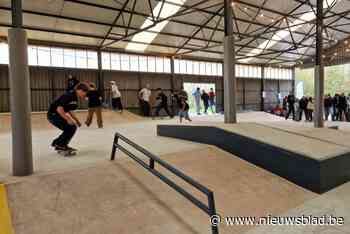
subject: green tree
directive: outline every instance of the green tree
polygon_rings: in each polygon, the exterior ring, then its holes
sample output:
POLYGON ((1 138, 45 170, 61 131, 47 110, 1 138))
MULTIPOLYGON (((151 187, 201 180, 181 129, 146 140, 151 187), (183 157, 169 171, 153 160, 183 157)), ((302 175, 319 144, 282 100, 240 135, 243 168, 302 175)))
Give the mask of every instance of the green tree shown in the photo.
MULTIPOLYGON (((336 93, 340 93, 344 92, 346 94, 350 94, 350 64, 343 65, 331 66, 325 68, 325 89, 324 93, 333 95, 336 93)), ((296 69, 296 81, 302 81, 304 84, 304 95, 310 96, 314 96, 314 68, 309 68, 307 69, 296 69)))

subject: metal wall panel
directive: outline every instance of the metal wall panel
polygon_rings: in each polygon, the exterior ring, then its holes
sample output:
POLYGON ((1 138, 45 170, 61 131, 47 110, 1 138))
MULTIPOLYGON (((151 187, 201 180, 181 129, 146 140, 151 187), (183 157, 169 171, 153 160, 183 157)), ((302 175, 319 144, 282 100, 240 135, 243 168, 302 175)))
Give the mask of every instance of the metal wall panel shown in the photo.
MULTIPOLYGON (((33 111, 46 111, 52 101, 65 92, 67 84, 68 75, 73 74, 81 81, 87 81, 97 84, 98 75, 98 71, 94 70, 44 67, 30 67, 32 108, 33 111)), ((103 80, 105 87, 104 94, 106 98, 107 104, 109 104, 110 92, 110 81, 114 79, 119 87, 122 94, 122 102, 124 107, 135 108, 139 106, 138 91, 148 83, 150 84, 154 94, 156 88, 163 88, 168 95, 170 93, 171 85, 171 74, 145 73, 129 72, 115 71, 103 71, 103 80)), ((245 92, 243 92, 243 79, 237 79, 237 104, 239 109, 242 109, 244 99, 246 109, 259 110, 261 101, 260 97, 261 87, 260 79, 245 79, 245 92)), ((184 75, 176 74, 173 81, 175 90, 180 90, 183 82, 200 83, 216 83, 217 106, 221 109, 223 95, 222 84, 222 77, 206 76, 184 75)), ((0 112, 9 112, 9 93, 8 70, 7 66, 0 65, 0 112)), ((265 82, 265 90, 269 93, 273 93, 277 92, 277 80, 270 80, 265 82)), ((280 81, 281 94, 287 94, 292 87, 292 81, 280 81)), ((80 108, 87 108, 87 101, 80 101, 80 108)), ((277 100, 269 97, 268 102, 273 102, 277 100)))

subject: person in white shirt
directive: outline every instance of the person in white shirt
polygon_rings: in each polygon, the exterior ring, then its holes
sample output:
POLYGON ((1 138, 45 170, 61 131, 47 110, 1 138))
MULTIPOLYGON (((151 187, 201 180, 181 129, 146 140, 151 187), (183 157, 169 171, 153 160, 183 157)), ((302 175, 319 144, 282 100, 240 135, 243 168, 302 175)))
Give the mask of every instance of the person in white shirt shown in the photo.
POLYGON ((150 99, 151 93, 150 86, 148 83, 145 88, 141 89, 141 91, 139 93, 139 97, 141 105, 141 106, 144 116, 149 117, 150 115, 150 99))
POLYGON ((121 114, 123 110, 123 108, 121 100, 121 94, 119 90, 117 85, 116 85, 115 81, 111 81, 111 93, 112 105, 112 109, 114 110, 118 109, 121 114))

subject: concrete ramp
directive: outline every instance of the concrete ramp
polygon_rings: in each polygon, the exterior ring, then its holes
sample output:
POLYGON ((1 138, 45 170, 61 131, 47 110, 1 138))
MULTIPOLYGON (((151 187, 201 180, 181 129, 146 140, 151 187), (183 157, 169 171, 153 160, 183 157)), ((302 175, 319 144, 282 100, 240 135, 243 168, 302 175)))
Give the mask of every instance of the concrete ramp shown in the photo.
POLYGON ((141 169, 129 165, 125 167, 120 164, 105 164, 107 165, 70 172, 33 177, 17 183, 7 185, 10 209, 12 213, 12 221, 16 234, 65 234, 70 233, 89 234, 115 234, 151 233, 164 234, 187 233, 196 234, 209 233, 208 221, 205 215, 183 199, 169 188, 141 169))
MULTIPOLYGON (((106 162, 94 167, 77 170, 29 177, 6 185, 15 234, 135 234, 211 234, 207 215, 148 172, 131 161, 124 158, 118 158, 116 162, 106 162)), ((162 158, 193 178, 215 192, 216 204, 218 213, 223 216, 241 215, 246 216, 250 215, 259 217, 271 214, 276 215, 294 208, 317 196, 283 179, 216 148, 208 147, 199 149, 166 155, 162 158)), ((220 228, 220 233, 243 233, 252 227, 244 226, 227 227, 223 224, 220 228)), ((167 174, 189 191, 190 187, 167 174)), ((192 191, 201 201, 206 198, 192 191)))

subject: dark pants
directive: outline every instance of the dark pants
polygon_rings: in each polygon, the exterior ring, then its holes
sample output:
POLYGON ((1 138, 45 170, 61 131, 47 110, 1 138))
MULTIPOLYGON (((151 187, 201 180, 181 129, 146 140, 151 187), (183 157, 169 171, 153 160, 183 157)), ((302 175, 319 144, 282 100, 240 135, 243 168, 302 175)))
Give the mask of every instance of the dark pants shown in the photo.
POLYGON ((112 98, 112 106, 113 110, 117 109, 121 111, 122 109, 123 111, 122 101, 121 103, 121 99, 120 97, 118 98, 112 98))
POLYGON ((77 129, 78 128, 74 125, 71 125, 67 123, 67 121, 57 114, 48 114, 48 118, 49 122, 59 129, 63 131, 63 133, 56 138, 52 143, 52 145, 65 146, 67 146, 70 142, 74 135, 77 129))
POLYGON ((334 107, 333 108, 332 121, 337 121, 338 119, 339 112, 338 108, 334 107))
POLYGON ((149 117, 150 115, 150 106, 149 102, 143 100, 139 101, 141 102, 141 106, 142 110, 144 116, 149 117))
POLYGON ((331 111, 331 107, 324 107, 325 115, 325 120, 327 121, 331 112, 329 111, 331 111))
POLYGON ((203 102, 204 106, 204 113, 206 114, 209 107, 209 102, 207 101, 205 101, 203 102))
POLYGON ((342 121, 346 119, 342 117, 345 115, 346 115, 346 108, 339 108, 339 118, 338 116, 339 119, 337 120, 342 121))
POLYGON ((286 116, 286 118, 287 120, 292 112, 293 115, 293 121, 295 118, 295 110, 294 105, 290 105, 288 109, 288 112, 286 116))
POLYGON ((159 117, 157 116, 159 116, 159 112, 163 109, 164 109, 168 116, 173 117, 173 116, 169 111, 168 106, 165 104, 161 104, 156 107, 155 116, 159 117))
POLYGON ((308 114, 306 109, 300 109, 299 117, 299 121, 303 120, 302 119, 302 115, 304 111, 305 118, 307 121, 308 117, 308 114))
POLYGON ((307 119, 308 121, 312 121, 313 119, 313 110, 307 109, 307 119))

